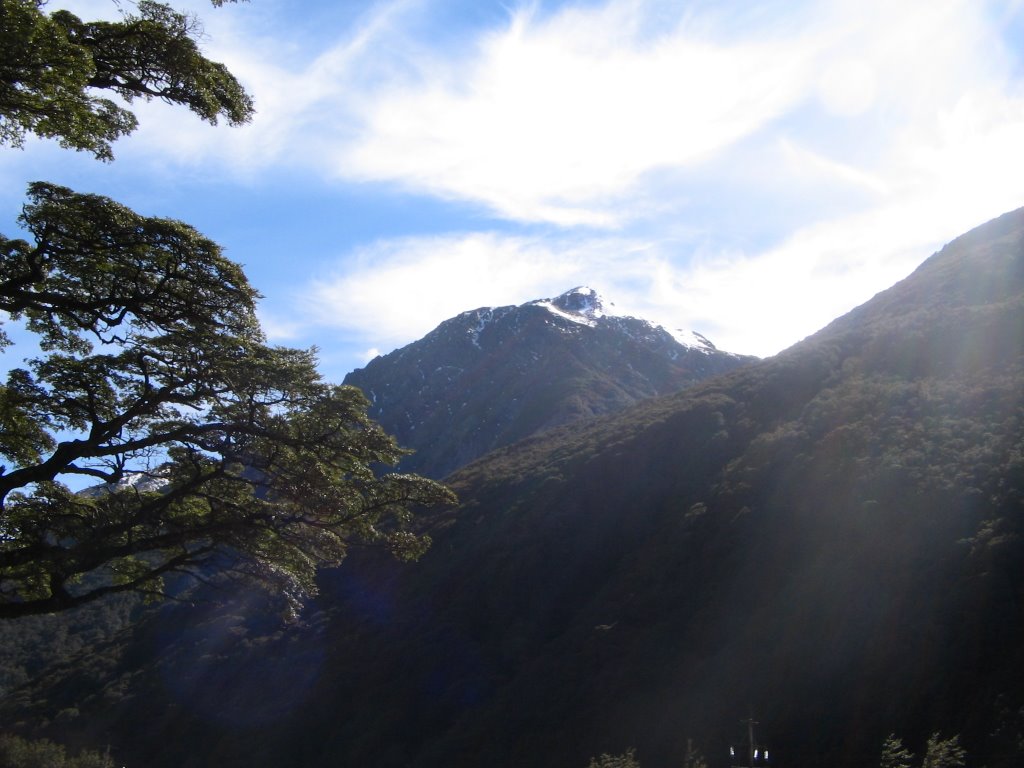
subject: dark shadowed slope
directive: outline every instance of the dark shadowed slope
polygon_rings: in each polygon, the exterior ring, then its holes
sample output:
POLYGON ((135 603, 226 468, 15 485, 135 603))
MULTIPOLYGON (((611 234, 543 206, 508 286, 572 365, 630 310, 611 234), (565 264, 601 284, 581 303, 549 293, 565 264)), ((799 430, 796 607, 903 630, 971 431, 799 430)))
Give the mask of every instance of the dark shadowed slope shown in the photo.
POLYGON ((590 755, 635 747, 644 768, 679 765, 689 735, 718 768, 752 712, 779 768, 876 765, 884 736, 895 731, 918 753, 930 732, 961 733, 976 766, 1020 766, 1024 710, 1024 210, 1002 217, 953 242, 901 283, 782 355, 600 420, 561 428, 490 454, 453 476, 465 505, 434 530, 435 546, 423 561, 409 569, 362 555, 325 581, 325 596, 303 627, 267 630, 252 609, 223 613, 170 609, 162 621, 137 627, 131 637, 6 698, 4 718, 36 725, 75 705, 49 732, 105 744, 143 765, 293 766, 499 766, 584 767, 590 755))

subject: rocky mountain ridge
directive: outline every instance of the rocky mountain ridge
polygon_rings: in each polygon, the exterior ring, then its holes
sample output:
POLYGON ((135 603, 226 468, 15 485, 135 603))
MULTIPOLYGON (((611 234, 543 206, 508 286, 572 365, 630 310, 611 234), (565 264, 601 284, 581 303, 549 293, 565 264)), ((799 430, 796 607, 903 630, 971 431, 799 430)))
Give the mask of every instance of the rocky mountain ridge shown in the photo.
POLYGON ((519 306, 473 309, 444 322, 422 339, 377 359, 346 377, 345 383, 360 387, 372 403, 368 414, 415 453, 403 462, 402 469, 439 478, 491 450, 565 423, 626 408, 645 398, 677 391, 704 379, 752 362, 756 358, 723 352, 698 333, 667 330, 646 320, 616 314, 614 306, 589 287, 577 287, 555 298, 532 301, 519 306))

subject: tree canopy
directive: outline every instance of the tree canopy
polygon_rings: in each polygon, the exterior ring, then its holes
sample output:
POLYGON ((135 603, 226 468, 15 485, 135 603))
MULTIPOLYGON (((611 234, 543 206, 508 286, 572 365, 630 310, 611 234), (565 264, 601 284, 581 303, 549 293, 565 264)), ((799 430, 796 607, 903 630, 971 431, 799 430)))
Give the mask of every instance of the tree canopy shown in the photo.
POLYGON ((448 489, 418 476, 374 473, 373 465, 395 463, 404 452, 365 414, 366 400, 356 388, 331 386, 319 379, 314 352, 266 345, 255 316, 255 294, 237 265, 223 257, 218 246, 181 222, 141 216, 105 197, 79 194, 52 184, 34 183, 20 221, 36 242, 0 238, 0 308, 39 334, 44 353, 10 372, 0 392, 0 452, 10 464, 0 470, 3 538, 0 542, 0 617, 53 611, 124 589, 159 592, 162 574, 200 572, 216 562, 234 574, 271 584, 294 601, 313 592, 316 566, 340 563, 350 542, 381 543, 402 557, 417 557, 428 540, 409 531, 409 504, 451 503, 448 489), (74 474, 110 483, 111 491, 92 495, 74 494, 59 482, 74 474))
POLYGON ((0 763, 8 768, 82 768, 115 768, 115 763, 108 755, 86 750, 75 756, 68 756, 64 747, 47 740, 31 741, 13 735, 0 735, 0 763))
POLYGON ((120 21, 85 22, 65 9, 46 15, 43 0, 0 0, 0 48, 5 52, 0 61, 0 144, 20 146, 28 133, 57 140, 64 147, 90 152, 100 159, 112 160, 111 142, 137 128, 137 117, 128 109, 106 96, 114 95, 129 103, 138 98, 156 98, 185 106, 203 119, 215 124, 221 117, 233 126, 250 121, 254 111, 251 98, 224 65, 205 58, 196 43, 198 21, 161 3, 145 0, 138 1, 136 13, 125 14, 120 21))
MULTIPOLYGON (((29 239, 0 238, 0 322, 17 322, 38 338, 38 353, 8 371, 0 402, 0 618, 54 612, 127 589, 163 596, 165 576, 182 573, 204 581, 214 574, 254 581, 283 595, 292 607, 315 590, 316 569, 341 562, 350 543, 382 545, 401 558, 416 558, 430 541, 412 528, 415 505, 451 504, 455 497, 446 487, 418 476, 380 471, 406 453, 366 415, 367 401, 356 388, 328 385, 316 371, 315 351, 268 346, 255 315, 256 291, 216 244, 182 222, 140 215, 108 198, 35 181, 18 221, 29 239), (103 490, 75 494, 65 483, 76 477, 102 483, 103 490)), ((136 127, 133 113, 94 92, 108 90, 128 101, 141 96, 185 105, 204 119, 246 123, 254 112, 250 98, 223 65, 206 60, 195 45, 196 22, 164 5, 144 0, 120 22, 83 22, 65 10, 46 15, 40 0, 0 0, 0 143, 19 144, 29 132, 110 160, 110 142, 136 127)), ((12 344, 0 326, 0 350, 12 344)))
POLYGON ((635 757, 635 750, 631 748, 624 753, 617 755, 612 755, 605 752, 598 757, 592 757, 589 764, 588 768, 639 768, 639 762, 635 757))
POLYGON ((911 768, 912 761, 914 756, 910 750, 905 747, 901 739, 894 734, 890 734, 884 741, 879 764, 880 768, 911 768))

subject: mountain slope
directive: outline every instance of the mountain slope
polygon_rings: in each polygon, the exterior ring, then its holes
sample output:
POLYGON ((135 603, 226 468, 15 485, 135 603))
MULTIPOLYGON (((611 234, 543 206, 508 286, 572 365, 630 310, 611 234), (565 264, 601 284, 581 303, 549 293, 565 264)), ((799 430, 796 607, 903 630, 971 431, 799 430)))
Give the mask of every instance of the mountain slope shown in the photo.
POLYGON ((1019 766, 1024 723, 1024 226, 1024 209, 996 220, 949 244, 906 280, 775 358, 606 417, 565 426, 489 454, 452 476, 464 507, 435 523, 433 550, 411 569, 364 553, 324 580, 324 596, 301 627, 279 628, 246 604, 228 613, 167 607, 163 620, 135 627, 121 642, 6 698, 7 722, 54 722, 49 733, 112 745, 121 759, 147 765, 302 766, 585 766, 590 755, 635 747, 646 768, 679 764, 690 736, 719 767, 752 714, 777 766, 876 766, 883 738, 895 731, 918 753, 930 732, 961 733, 975 765, 1019 766), (51 720, 74 706, 80 715, 51 720))
MULTIPOLYGON (((579 733, 611 750, 632 742, 664 764, 684 749, 685 727, 720 755, 740 718, 753 711, 785 764, 871 765, 884 735, 896 730, 920 745, 931 731, 963 732, 972 750, 991 765, 1020 763, 1014 747, 1024 706, 1024 553, 1020 544, 1024 526, 1024 213, 1016 211, 954 242, 902 283, 773 360, 610 419, 577 436, 488 458, 462 472, 455 485, 493 517, 489 542, 502 542, 524 528, 541 541, 565 534, 575 551, 559 564, 517 562, 517 571, 545 573, 536 581, 555 604, 574 606, 573 616, 527 654, 532 661, 503 688, 517 710, 554 709, 559 734, 579 733), (590 539, 581 557, 574 532, 590 539)), ((523 759, 557 729, 537 723, 529 741, 495 739, 508 706, 459 722, 437 749, 457 755, 466 739, 523 759)), ((486 583, 488 594, 513 592, 519 577, 502 565, 514 550, 493 544, 491 551, 475 551, 474 583, 486 583)), ((465 612, 486 598, 457 591, 465 612)), ((495 624, 482 644, 489 648, 504 631, 495 624)), ((455 594, 451 581, 439 583, 437 594, 455 594)))
POLYGON ((648 397, 673 392, 712 376, 752 362, 755 358, 722 352, 699 334, 672 333, 645 320, 613 314, 613 308, 591 289, 580 286, 557 297, 515 306, 475 309, 450 319, 422 339, 380 358, 346 376, 345 383, 360 387, 371 401, 370 416, 415 453, 402 462, 401 469, 439 478, 487 452, 546 429, 578 419, 619 410, 648 397))

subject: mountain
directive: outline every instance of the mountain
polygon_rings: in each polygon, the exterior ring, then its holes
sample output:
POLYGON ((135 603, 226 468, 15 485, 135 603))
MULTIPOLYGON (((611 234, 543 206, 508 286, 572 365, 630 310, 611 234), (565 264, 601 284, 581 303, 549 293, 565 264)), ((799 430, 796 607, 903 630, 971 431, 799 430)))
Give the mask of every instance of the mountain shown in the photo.
POLYGON ((757 358, 722 352, 699 333, 672 331, 644 320, 615 314, 614 306, 589 287, 577 287, 555 298, 532 301, 522 305, 470 310, 446 321, 422 339, 375 360, 346 376, 345 383, 360 387, 371 401, 370 415, 414 453, 402 462, 401 469, 440 478, 487 452, 558 425, 622 409, 649 397, 674 392, 707 378, 751 362, 757 358))
POLYGON ((974 767, 1009 768, 1024 761, 1024 208, 990 222, 947 245, 905 280, 778 356, 606 416, 561 426, 489 453, 450 477, 464 504, 432 522, 433 549, 412 567, 363 551, 323 579, 323 594, 298 626, 279 625, 256 598, 241 595, 231 608, 171 606, 4 697, 0 713, 10 726, 94 746, 106 744, 128 765, 504 767, 583 768, 591 755, 634 747, 644 768, 679 765, 690 737, 715 768, 724 767, 750 716, 779 768, 876 766, 884 737, 896 732, 919 756, 930 733, 960 734, 974 767))

